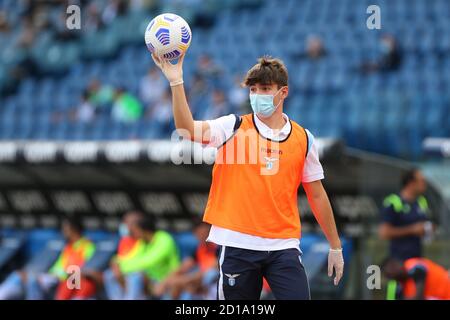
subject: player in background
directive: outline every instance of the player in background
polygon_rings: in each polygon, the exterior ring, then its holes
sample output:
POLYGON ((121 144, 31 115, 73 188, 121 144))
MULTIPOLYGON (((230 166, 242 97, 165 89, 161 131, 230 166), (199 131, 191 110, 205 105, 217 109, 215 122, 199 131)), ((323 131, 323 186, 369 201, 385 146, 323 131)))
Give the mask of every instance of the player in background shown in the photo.
POLYGON ((183 56, 174 64, 153 54, 153 59, 171 84, 174 120, 179 134, 188 139, 219 148, 213 171, 211 189, 203 220, 212 225, 208 240, 220 246, 218 294, 218 299, 259 299, 265 277, 277 299, 310 299, 309 285, 301 259, 300 242, 301 228, 297 202, 297 188, 302 184, 307 196, 310 206, 330 245, 328 260, 328 275, 335 273, 334 284, 338 284, 343 274, 344 262, 341 245, 329 200, 321 182, 324 177, 313 135, 289 118, 283 111, 284 102, 289 93, 287 69, 280 60, 264 56, 248 72, 243 84, 250 89, 250 102, 254 113, 240 116, 232 114, 208 121, 198 121, 194 120, 187 101, 183 84, 183 56), (254 136, 257 140, 244 143, 243 154, 231 155, 231 158, 243 158, 242 163, 221 163, 216 160, 233 151, 233 146, 240 141, 246 141, 246 137, 254 136), (256 163, 252 162, 255 157, 256 152, 256 163))
POLYGON ((50 297, 52 292, 56 287, 55 300, 66 300, 75 299, 79 300, 92 298, 96 292, 95 283, 89 279, 82 276, 80 279, 80 287, 69 287, 67 280, 69 275, 68 268, 72 266, 76 266, 82 268, 87 261, 92 257, 95 251, 95 244, 87 238, 83 236, 83 227, 79 220, 72 217, 65 217, 61 225, 61 230, 63 235, 67 242, 57 260, 49 270, 45 273, 36 273, 23 270, 13 272, 4 282, 0 287, 0 300, 15 299, 22 297, 28 300, 41 300, 50 297))
POLYGON ((211 299, 210 297, 215 295, 215 293, 210 294, 210 292, 215 291, 215 287, 218 278, 217 265, 217 245, 210 242, 206 242, 210 229, 210 225, 200 220, 195 222, 193 232, 198 241, 198 245, 193 255, 185 258, 178 269, 176 270, 162 282, 155 286, 152 294, 164 298, 169 297, 176 300, 211 299))
POLYGON ((120 268, 120 264, 134 259, 145 252, 145 242, 138 237, 139 229, 139 221, 144 218, 144 213, 137 211, 131 211, 124 214, 118 229, 120 237, 116 255, 112 257, 109 268, 107 270, 103 271, 92 269, 84 269, 83 274, 94 280, 98 287, 104 287, 107 298, 116 299, 123 297, 118 295, 126 286, 127 281, 126 276, 120 268), (115 290, 117 285, 123 289, 121 290, 115 290))
POLYGON ((402 177, 402 188, 399 194, 391 194, 385 198, 383 204, 384 208, 381 214, 381 223, 379 227, 379 234, 381 239, 389 240, 390 244, 389 249, 389 256, 403 261, 410 258, 422 257, 422 243, 424 238, 431 238, 435 228, 429 218, 429 208, 427 199, 423 196, 427 187, 426 180, 422 173, 417 169, 413 169, 407 171, 402 177))
POLYGON ((403 262, 394 258, 388 258, 383 264, 383 272, 389 280, 395 280, 395 286, 388 287, 388 300, 402 299, 413 300, 450 300, 450 273, 445 268, 426 258, 410 258, 403 262))
POLYGON ((144 216, 137 219, 135 230, 132 235, 139 240, 140 244, 136 249, 139 252, 131 253, 130 257, 126 259, 116 259, 117 270, 105 274, 104 279, 104 285, 108 298, 114 300, 142 300, 151 295, 152 286, 162 281, 175 270, 178 268, 180 263, 178 250, 175 241, 171 235, 167 232, 156 228, 153 217, 148 216, 144 216), (114 273, 120 273, 119 277, 114 273))

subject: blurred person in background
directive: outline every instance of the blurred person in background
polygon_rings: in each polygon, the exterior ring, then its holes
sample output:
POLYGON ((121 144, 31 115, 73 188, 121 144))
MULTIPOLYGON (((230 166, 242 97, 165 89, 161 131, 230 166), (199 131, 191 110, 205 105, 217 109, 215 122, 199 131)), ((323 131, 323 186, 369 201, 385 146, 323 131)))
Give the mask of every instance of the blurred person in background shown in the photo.
POLYGON ((5 11, 4 10, 0 10, 0 32, 2 33, 6 33, 10 31, 10 25, 8 19, 8 17, 5 11))
POLYGON ((158 6, 160 1, 156 0, 130 0, 130 9, 133 10, 155 10, 158 6))
POLYGON ((178 250, 175 242, 173 238, 168 232, 156 229, 153 218, 146 216, 138 221, 135 232, 137 237, 144 243, 138 247, 139 252, 128 259, 118 259, 117 262, 118 267, 116 271, 120 271, 119 277, 123 277, 123 283, 121 284, 118 279, 117 274, 111 273, 105 273, 104 282, 105 289, 109 298, 115 300, 142 300, 149 296, 153 285, 162 281, 171 273, 179 267, 180 263, 178 250))
POLYGON ((201 221, 197 221, 193 231, 198 241, 198 246, 193 256, 184 259, 180 267, 162 282, 155 286, 153 293, 155 296, 174 299, 181 299, 185 300, 190 299, 215 299, 216 291, 216 284, 219 277, 218 268, 218 248, 216 244, 210 242, 206 242, 210 229, 210 225, 201 221))
POLYGON ((171 94, 170 89, 166 88, 163 93, 161 97, 155 103, 151 109, 149 109, 149 118, 155 121, 162 126, 165 131, 169 130, 171 126, 172 115, 172 111, 171 94))
MULTIPOLYGON (((426 190, 427 186, 425 178, 421 172, 417 169, 411 169, 404 173, 401 180, 402 188, 399 194, 392 194, 386 197, 383 202, 383 209, 381 213, 381 223, 379 227, 379 235, 381 239, 390 241, 389 248, 389 257, 403 261, 411 258, 422 257, 422 238, 431 239, 434 230, 434 226, 429 220, 429 208, 427 199, 423 195, 426 190)), ((387 299, 390 294, 398 285, 395 279, 390 279, 387 284, 387 299)))
POLYGON ((193 114, 197 116, 205 109, 209 101, 208 101, 210 93, 211 87, 200 73, 195 73, 193 77, 192 84, 187 92, 189 102, 192 104, 193 114))
POLYGON ((129 123, 135 122, 141 118, 143 114, 143 107, 140 101, 133 95, 122 88, 119 88, 115 90, 114 103, 112 110, 112 118, 118 122, 129 123))
POLYGON ((214 62, 211 57, 207 54, 204 54, 199 57, 197 67, 197 71, 206 81, 215 86, 219 85, 220 78, 223 73, 222 69, 216 64, 214 62))
POLYGON ((206 109, 202 117, 204 119, 214 119, 219 117, 222 115, 232 111, 231 107, 226 98, 225 94, 222 90, 218 89, 215 89, 212 94, 211 96, 211 100, 210 105, 212 107, 206 109))
POLYGON ((111 108, 114 101, 115 90, 112 86, 105 84, 101 83, 98 79, 93 79, 89 84, 87 90, 89 94, 89 101, 96 109, 101 110, 101 109, 108 110, 111 108))
POLYGON ((130 5, 129 3, 130 9, 131 10, 135 11, 140 10, 150 10, 155 9, 158 5, 159 0, 130 0, 130 5))
POLYGON ((85 27, 85 32, 95 32, 102 28, 103 24, 99 10, 96 4, 97 3, 91 2, 88 7, 86 21, 84 25, 85 27))
POLYGON ((378 61, 374 62, 367 62, 363 64, 361 68, 364 73, 377 72, 379 71, 384 72, 394 71, 398 70, 401 66, 403 55, 400 46, 394 36, 388 34, 384 34, 380 40, 380 46, 381 56, 378 61))
POLYGON ((23 17, 22 20, 21 25, 22 23, 22 28, 20 33, 16 41, 16 47, 25 49, 29 49, 33 46, 36 36, 36 30, 33 26, 32 19, 27 17, 23 17))
POLYGON ((434 227, 429 218, 429 208, 427 199, 422 195, 426 192, 427 184, 425 178, 421 172, 417 169, 413 169, 406 172, 402 177, 402 188, 399 194, 391 194, 385 198, 383 204, 384 208, 381 213, 381 223, 379 226, 379 235, 381 239, 390 240, 389 256, 403 261, 407 259, 422 256, 422 241, 425 236, 431 237, 434 227))
POLYGON ((91 123, 95 118, 95 109, 91 102, 89 100, 89 93, 86 89, 82 95, 80 105, 74 111, 70 116, 73 121, 78 121, 84 123, 91 123))
POLYGON ((304 51, 294 54, 294 58, 299 59, 307 59, 313 61, 319 60, 327 55, 326 50, 323 41, 319 36, 315 35, 309 35, 306 40, 305 49, 304 51))
POLYGON ((141 100, 142 100, 146 107, 152 107, 160 101, 164 96, 168 88, 167 84, 165 80, 159 71, 156 67, 151 67, 153 68, 149 68, 148 72, 145 76, 141 78, 139 88, 139 96, 141 100))
POLYGON ((403 262, 394 258, 390 258, 383 263, 383 273, 388 279, 393 280, 396 285, 388 288, 388 300, 402 299, 413 300, 450 300, 450 272, 443 267, 428 259, 422 258, 411 258, 403 262))
POLYGON ((96 273, 92 274, 97 280, 98 283, 103 283, 108 297, 112 299, 120 299, 122 296, 116 296, 120 291, 116 290, 118 284, 123 290, 125 287, 125 278, 123 272, 120 267, 120 263, 126 262, 143 253, 144 251, 145 245, 144 241, 138 238, 138 222, 144 218, 144 213, 137 211, 132 211, 126 213, 123 217, 121 224, 119 226, 120 241, 118 246, 117 253, 112 259, 110 264, 110 268, 106 270, 103 274, 96 273), (115 279, 112 282, 111 279, 115 279))
POLYGON ((80 280, 80 284, 79 289, 70 287, 67 282, 69 266, 77 266, 81 269, 86 262, 91 258, 95 251, 95 244, 82 235, 83 229, 82 225, 77 219, 66 217, 62 223, 62 232, 67 243, 57 260, 47 273, 43 274, 34 274, 31 272, 21 271, 17 271, 11 274, 0 286, 0 300, 11 299, 16 299, 24 295, 27 300, 38 300, 45 299, 52 291, 52 289, 56 287, 55 299, 59 300, 80 299, 87 299, 92 297, 95 293, 95 283, 82 276, 80 280))
POLYGON ((39 69, 35 61, 31 56, 31 52, 36 39, 37 31, 33 28, 32 21, 30 17, 23 17, 21 22, 23 27, 22 28, 13 47, 14 52, 18 54, 22 54, 22 59, 17 65, 13 67, 11 72, 14 79, 18 81, 29 76, 39 75, 39 69))
POLYGON ((237 75, 236 74, 233 87, 230 90, 228 95, 229 97, 230 103, 233 109, 239 111, 237 112, 246 113, 251 111, 251 109, 248 102, 248 94, 246 90, 241 85, 241 76, 237 75))
POLYGON ((307 38, 306 57, 310 59, 311 60, 317 60, 325 56, 326 55, 326 51, 322 40, 319 36, 312 35, 307 38))
POLYGON ((112 0, 110 1, 109 1, 103 12, 102 17, 102 21, 105 25, 109 24, 119 16, 122 16, 126 14, 128 10, 128 1, 124 0, 112 0))

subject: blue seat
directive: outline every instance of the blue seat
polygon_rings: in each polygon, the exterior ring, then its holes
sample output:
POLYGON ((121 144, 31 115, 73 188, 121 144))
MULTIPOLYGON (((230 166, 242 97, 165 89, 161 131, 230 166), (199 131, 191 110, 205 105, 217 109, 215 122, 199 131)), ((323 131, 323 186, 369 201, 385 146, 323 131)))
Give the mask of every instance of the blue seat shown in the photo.
POLYGON ((83 266, 83 270, 98 271, 102 271, 106 269, 109 265, 111 258, 116 254, 118 245, 119 239, 118 235, 109 232, 97 231, 86 231, 86 237, 92 241, 95 241, 96 249, 94 254, 88 262, 83 266))
POLYGON ((65 242, 60 232, 54 229, 37 229, 29 232, 26 245, 27 256, 32 257, 25 266, 25 270, 29 272, 39 273, 46 272, 51 267, 58 257, 65 244, 65 242))
POLYGON ((25 244, 25 236, 24 232, 20 231, 12 230, 0 230, 0 281, 2 280, 3 276, 13 268, 19 266, 12 263, 20 256, 20 252, 23 248, 25 244), (9 265, 12 268, 8 268, 9 265))

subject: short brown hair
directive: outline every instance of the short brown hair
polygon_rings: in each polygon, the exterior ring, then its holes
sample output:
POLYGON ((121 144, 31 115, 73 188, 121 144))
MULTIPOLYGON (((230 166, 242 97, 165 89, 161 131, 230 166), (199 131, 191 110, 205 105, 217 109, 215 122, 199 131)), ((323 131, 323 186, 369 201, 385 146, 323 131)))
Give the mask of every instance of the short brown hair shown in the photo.
POLYGON ((258 63, 251 68, 247 73, 242 83, 243 86, 246 87, 258 84, 268 85, 277 84, 279 88, 288 85, 288 72, 286 67, 283 62, 279 59, 268 56, 264 56, 258 59, 258 63))

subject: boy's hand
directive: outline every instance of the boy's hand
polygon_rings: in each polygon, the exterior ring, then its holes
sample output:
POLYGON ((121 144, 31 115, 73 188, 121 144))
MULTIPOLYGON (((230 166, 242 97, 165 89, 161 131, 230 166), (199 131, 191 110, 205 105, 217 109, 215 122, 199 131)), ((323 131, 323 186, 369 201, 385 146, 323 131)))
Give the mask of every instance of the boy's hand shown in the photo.
POLYGON ((169 61, 161 57, 155 56, 157 55, 152 54, 152 57, 155 63, 161 70, 169 82, 171 86, 179 85, 183 83, 183 69, 182 69, 184 57, 184 52, 178 59, 177 63, 173 64, 169 61))
POLYGON ((335 273, 334 284, 336 287, 343 275, 344 263, 344 261, 342 253, 342 249, 331 249, 329 250, 328 259, 328 276, 331 277, 333 276, 333 269, 335 273))

